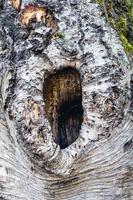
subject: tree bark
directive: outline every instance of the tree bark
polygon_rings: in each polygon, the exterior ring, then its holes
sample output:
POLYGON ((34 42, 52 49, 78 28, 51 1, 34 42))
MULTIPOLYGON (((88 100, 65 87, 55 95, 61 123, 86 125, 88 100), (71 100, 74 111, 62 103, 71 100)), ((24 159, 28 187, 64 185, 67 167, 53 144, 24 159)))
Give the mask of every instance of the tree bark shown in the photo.
POLYGON ((130 63, 117 34, 109 25, 102 11, 98 5, 90 0, 86 1, 70 0, 56 1, 56 0, 36 2, 28 0, 14 0, 0 2, 0 109, 0 200, 48 200, 52 199, 77 200, 133 200, 133 146, 132 87, 133 81, 131 77, 130 63))

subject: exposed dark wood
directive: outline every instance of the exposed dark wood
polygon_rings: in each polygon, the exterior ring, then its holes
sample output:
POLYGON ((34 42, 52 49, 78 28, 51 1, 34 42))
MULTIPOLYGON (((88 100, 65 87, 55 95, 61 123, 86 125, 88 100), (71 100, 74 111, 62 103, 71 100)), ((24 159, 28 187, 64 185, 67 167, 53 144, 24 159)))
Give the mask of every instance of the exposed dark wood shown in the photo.
POLYGON ((74 142, 77 138, 78 137, 81 126, 83 113, 82 102, 82 92, 80 76, 79 72, 76 69, 68 67, 68 68, 63 69, 56 72, 46 78, 44 84, 44 100, 46 105, 45 106, 47 118, 48 118, 52 127, 55 142, 60 145, 61 148, 65 148, 74 142))

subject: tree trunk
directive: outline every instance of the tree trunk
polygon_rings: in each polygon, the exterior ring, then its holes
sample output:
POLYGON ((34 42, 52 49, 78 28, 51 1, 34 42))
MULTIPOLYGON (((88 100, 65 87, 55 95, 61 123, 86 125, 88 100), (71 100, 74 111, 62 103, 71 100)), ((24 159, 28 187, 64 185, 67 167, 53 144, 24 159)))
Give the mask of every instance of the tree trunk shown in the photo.
POLYGON ((132 100, 131 87, 133 80, 129 78, 131 77, 130 63, 126 55, 116 32, 109 25, 104 16, 103 12, 97 4, 91 1, 67 0, 58 1, 54 0, 48 1, 10 0, 0 1, 0 78, 0 196, 0 200, 48 200, 52 199, 93 200, 133 200, 133 135, 132 100))

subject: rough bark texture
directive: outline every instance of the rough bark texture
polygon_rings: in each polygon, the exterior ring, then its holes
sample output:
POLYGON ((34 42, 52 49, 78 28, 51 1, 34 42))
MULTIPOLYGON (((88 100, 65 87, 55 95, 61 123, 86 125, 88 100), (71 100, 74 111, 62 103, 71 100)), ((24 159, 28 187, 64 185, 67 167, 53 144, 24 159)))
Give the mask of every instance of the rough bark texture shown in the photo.
MULTIPOLYGON (((0 62, 1 105, 0 112, 0 199, 9 200, 48 200, 53 199, 100 200, 133 200, 133 135, 133 125, 131 97, 130 74, 131 75, 129 62, 116 32, 108 24, 100 8, 96 3, 89 1, 68 0, 56 1, 32 1, 28 0, 18 1, 0 1, 0 62), (70 68, 80 72, 82 95, 83 119, 78 138, 70 145, 61 150, 59 143, 55 141, 53 128, 50 121, 46 107, 48 98, 45 98, 45 89, 44 84, 48 77, 55 75, 61 70, 70 68)), ((47 96, 52 95, 61 101, 67 98, 57 96, 63 92, 69 94, 69 89, 64 90, 65 86, 61 90, 52 83, 55 88, 52 93, 48 91, 47 96)), ((65 80, 65 75, 61 79, 57 78, 57 86, 61 82, 65 80)), ((56 110, 56 115, 60 115, 62 112, 56 110)), ((81 92, 77 89, 75 97, 81 92)), ((56 107, 53 100, 52 107, 56 107)), ((73 124, 75 120, 69 119, 73 124)), ((68 123, 71 128, 71 123, 68 123)))

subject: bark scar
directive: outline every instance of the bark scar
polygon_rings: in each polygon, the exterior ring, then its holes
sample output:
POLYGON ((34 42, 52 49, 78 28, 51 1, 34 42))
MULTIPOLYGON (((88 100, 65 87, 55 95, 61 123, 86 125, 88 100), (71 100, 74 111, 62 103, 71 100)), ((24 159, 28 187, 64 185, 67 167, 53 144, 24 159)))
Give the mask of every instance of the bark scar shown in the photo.
POLYGON ((56 32, 58 29, 57 23, 55 18, 51 10, 50 10, 46 7, 44 5, 28 4, 30 5, 26 6, 24 10, 22 11, 21 16, 21 24, 24 26, 28 27, 30 23, 34 21, 37 22, 41 22, 47 27, 52 29, 52 32, 56 32))

